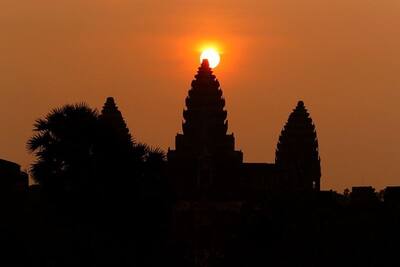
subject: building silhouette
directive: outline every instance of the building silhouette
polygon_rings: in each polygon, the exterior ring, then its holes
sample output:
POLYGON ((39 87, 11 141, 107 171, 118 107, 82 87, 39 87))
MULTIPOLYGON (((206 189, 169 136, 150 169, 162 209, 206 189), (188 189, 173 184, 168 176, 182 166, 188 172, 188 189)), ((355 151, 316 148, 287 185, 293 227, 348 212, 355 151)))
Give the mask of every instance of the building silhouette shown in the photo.
POLYGON ((175 150, 168 150, 168 156, 169 175, 174 193, 178 199, 191 200, 205 199, 212 200, 237 201, 241 202, 250 198, 262 197, 266 194, 284 191, 297 191, 306 192, 319 191, 321 172, 317 137, 315 127, 302 101, 298 102, 297 106, 290 115, 288 120, 282 131, 277 146, 275 163, 243 163, 243 152, 235 150, 235 139, 233 134, 228 134, 228 127, 227 112, 224 108, 225 100, 219 83, 208 64, 208 60, 203 60, 193 81, 185 101, 186 107, 183 113, 182 133, 177 133, 175 141, 175 150))
POLYGON ((320 191, 320 184, 321 170, 317 136, 315 127, 304 105, 304 101, 299 101, 296 107, 291 114, 280 135, 276 150, 276 165, 283 173, 284 182, 286 189, 300 191, 320 191))
POLYGON ((227 111, 225 109, 225 100, 219 83, 212 71, 207 60, 203 60, 185 100, 186 108, 183 113, 182 133, 177 134, 175 140, 175 150, 168 149, 168 176, 175 199, 172 215, 172 235, 174 240, 183 247, 188 247, 192 254, 187 257, 193 261, 185 264, 191 266, 201 266, 206 262, 218 261, 218 255, 224 255, 224 250, 233 233, 237 232, 241 221, 242 212, 249 203, 256 203, 272 196, 287 192, 318 192, 320 188, 320 163, 317 138, 315 128, 303 102, 299 102, 282 131, 276 151, 276 163, 243 163, 243 153, 235 149, 235 140, 234 135, 228 133, 227 111))
POLYGON ((384 199, 385 203, 395 204, 399 205, 400 203, 400 186, 389 186, 385 188, 384 193, 384 199))
POLYGON ((202 197, 213 198, 235 199, 238 198, 238 175, 243 159, 242 151, 235 151, 235 140, 233 134, 227 134, 228 127, 227 112, 224 108, 225 104, 225 100, 222 96, 222 91, 219 83, 209 66, 208 61, 204 60, 198 70, 197 74, 192 82, 192 86, 186 99, 186 108, 183 112, 184 121, 182 125, 183 134, 177 134, 175 141, 177 149, 168 151, 168 162, 173 185, 178 198, 189 199, 198 199, 202 197))
MULTIPOLYGON (((63 266, 111 264, 118 266, 273 266, 395 266, 398 261, 400 210, 400 186, 389 186, 377 193, 372 186, 355 186, 341 194, 332 191, 320 191, 321 169, 317 136, 314 124, 303 102, 299 101, 289 116, 278 139, 275 163, 255 163, 243 162, 243 153, 235 148, 235 136, 228 132, 227 113, 221 87, 207 61, 203 60, 185 100, 186 107, 183 113, 182 133, 176 134, 175 149, 169 149, 166 162, 164 153, 143 144, 135 142, 113 97, 108 98, 99 114, 85 105, 67 106, 49 113, 61 119, 58 125, 67 144, 53 150, 55 156, 71 155, 72 174, 65 172, 66 168, 57 169, 64 175, 53 175, 49 172, 28 190, 28 177, 16 163, 0 160, 0 176, 2 183, 0 195, 3 218, 0 223, 0 244, 3 266, 63 266), (75 194, 63 194, 56 182, 42 190, 50 178, 64 185, 71 185, 65 178, 76 181, 73 185, 75 194), (90 128, 82 131, 88 120, 94 122, 90 128)), ((49 156, 47 164, 55 161, 49 156)))
POLYGON ((6 160, 0 159, 0 177, 2 185, 1 186, 1 193, 4 194, 22 193, 27 192, 29 184, 28 177, 28 173, 21 171, 21 168, 19 164, 12 162, 6 160))

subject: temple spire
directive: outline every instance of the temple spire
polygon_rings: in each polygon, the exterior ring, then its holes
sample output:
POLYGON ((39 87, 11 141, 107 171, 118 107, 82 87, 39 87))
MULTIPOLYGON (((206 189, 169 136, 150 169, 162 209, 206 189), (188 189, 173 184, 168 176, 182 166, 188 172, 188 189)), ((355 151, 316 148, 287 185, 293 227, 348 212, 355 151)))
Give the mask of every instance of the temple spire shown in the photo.
POLYGON ((235 150, 235 142, 233 134, 227 134, 228 125, 227 122, 227 112, 225 109, 225 99, 221 96, 223 95, 220 84, 209 65, 209 61, 205 59, 201 63, 195 76, 191 83, 191 87, 185 100, 185 107, 183 114, 182 133, 177 133, 175 141, 175 150, 169 150, 167 155, 170 173, 173 186, 180 197, 186 198, 193 198, 204 197, 209 194, 220 197, 224 194, 233 194, 234 190, 236 175, 239 171, 240 165, 243 161, 243 152, 235 150))
MULTIPOLYGON (((192 148, 196 147, 193 151, 201 152, 206 150, 210 152, 223 147, 227 150, 234 150, 234 141, 232 136, 227 134, 227 113, 225 109, 225 101, 223 97, 219 82, 214 75, 207 59, 204 59, 201 64, 195 77, 191 84, 191 88, 185 101, 186 107, 183 113, 184 121, 182 125, 183 134, 186 141, 181 141, 190 144, 192 148)), ((180 141, 177 140, 177 151, 180 147, 180 141)))
POLYGON ((104 133, 108 140, 109 141, 113 141, 114 143, 113 145, 119 148, 131 148, 133 144, 131 135, 123 117, 116 104, 113 97, 108 97, 103 107, 99 118, 100 122, 104 127, 103 128, 104 133))
POLYGON ((284 127, 279 138, 276 151, 276 165, 287 173, 289 177, 289 187, 297 190, 316 191, 320 191, 320 178, 321 174, 319 153, 317 136, 315 127, 303 101, 299 101, 296 107, 290 115, 287 122, 284 127))
POLYGON ((199 68, 210 69, 211 69, 209 63, 208 59, 203 59, 201 63, 201 67, 199 68))
MULTIPOLYGON (((208 60, 204 59, 201 63, 194 78, 191 83, 191 87, 185 100, 185 104, 186 108, 183 112, 182 134, 176 135, 176 149, 177 153, 186 153, 194 155, 202 155, 206 153, 213 155, 217 154, 232 153, 235 151, 234 144, 234 138, 232 134, 227 134, 228 127, 227 116, 227 112, 225 109, 225 100, 218 80, 210 67, 208 60)), ((238 156, 240 162, 241 156, 238 156)))

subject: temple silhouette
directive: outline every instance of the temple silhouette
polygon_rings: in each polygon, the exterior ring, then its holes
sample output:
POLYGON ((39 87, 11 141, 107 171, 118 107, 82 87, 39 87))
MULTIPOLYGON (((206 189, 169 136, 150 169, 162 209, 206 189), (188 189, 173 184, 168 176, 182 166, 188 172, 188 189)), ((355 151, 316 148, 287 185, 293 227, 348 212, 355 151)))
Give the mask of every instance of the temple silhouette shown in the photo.
POLYGON ((229 239, 229 235, 239 227, 241 215, 244 206, 256 201, 262 201, 270 197, 291 192, 305 194, 319 191, 321 172, 317 137, 315 127, 302 101, 299 101, 289 118, 280 135, 276 150, 276 163, 249 163, 243 162, 243 153, 235 149, 235 139, 233 134, 228 134, 227 112, 224 108, 225 102, 220 84, 209 65, 207 60, 203 60, 185 100, 186 108, 183 113, 182 133, 177 134, 175 140, 175 150, 168 150, 168 175, 175 198, 175 204, 173 208, 172 236, 175 241, 182 246, 190 247, 192 252, 193 265, 198 266, 203 261, 207 262, 209 257, 215 257, 223 252, 225 242, 229 239))
POLYGON ((185 100, 186 108, 183 112, 182 134, 177 134, 175 140, 175 150, 168 150, 168 159, 169 175, 177 198, 184 200, 195 200, 206 199, 210 200, 241 201, 271 193, 286 191, 319 191, 321 172, 317 137, 315 127, 302 101, 299 101, 289 118, 280 135, 276 150, 276 162, 272 164, 268 163, 249 163, 243 162, 243 153, 235 149, 235 139, 233 134, 228 134, 228 127, 227 112, 224 108, 225 102, 220 84, 210 68, 207 60, 203 60, 185 100))
POLYGON ((321 190, 321 166, 316 128, 303 101, 298 101, 279 135, 273 163, 251 163, 243 161, 243 153, 235 148, 235 136, 228 131, 228 116, 221 87, 207 60, 203 60, 188 92, 183 113, 182 131, 175 136, 175 148, 164 152, 134 139, 113 97, 108 97, 100 112, 83 103, 53 109, 44 117, 36 120, 33 126, 33 136, 27 141, 27 148, 36 158, 29 172, 36 183, 29 186, 28 175, 18 164, 0 159, 0 206, 3 216, 0 222, 0 266, 6 266, 178 266, 206 267, 211 266, 247 267, 252 266, 397 266, 400 234, 400 186, 389 186, 378 192, 371 186, 355 186, 340 193, 330 190, 321 190))

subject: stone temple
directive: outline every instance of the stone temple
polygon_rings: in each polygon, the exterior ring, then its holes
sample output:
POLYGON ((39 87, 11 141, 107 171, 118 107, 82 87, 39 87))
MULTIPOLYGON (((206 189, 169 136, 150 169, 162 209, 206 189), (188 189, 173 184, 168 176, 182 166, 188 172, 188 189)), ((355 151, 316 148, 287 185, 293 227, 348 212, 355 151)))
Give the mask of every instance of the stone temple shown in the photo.
POLYGON ((297 106, 290 115, 280 135, 276 150, 276 163, 249 163, 243 162, 243 153, 235 149, 235 139, 233 134, 228 134, 227 112, 224 108, 225 100, 219 83, 212 71, 206 59, 201 64, 185 100, 186 108, 183 113, 182 133, 177 133, 175 141, 175 150, 168 150, 168 177, 174 197, 174 205, 172 213, 172 234, 176 246, 189 248, 193 254, 188 257, 194 261, 194 265, 199 265, 211 255, 218 255, 222 253, 224 246, 240 223, 240 215, 249 203, 260 203, 275 196, 295 194, 306 194, 320 191, 320 161, 315 127, 302 101, 298 102, 297 106))
POLYGON ((235 139, 233 134, 228 134, 228 127, 227 112, 224 107, 225 101, 219 82, 209 66, 208 61, 204 60, 200 66, 185 100, 186 108, 183 113, 182 133, 176 134, 175 145, 175 150, 168 150, 168 158, 169 174, 173 190, 177 199, 192 202, 197 200, 241 202, 250 198, 257 198, 270 193, 276 193, 284 191, 296 192, 319 191, 321 175, 317 136, 314 124, 302 101, 298 102, 297 106, 290 115, 280 135, 276 150, 276 163, 243 163, 243 153, 235 149, 235 139))

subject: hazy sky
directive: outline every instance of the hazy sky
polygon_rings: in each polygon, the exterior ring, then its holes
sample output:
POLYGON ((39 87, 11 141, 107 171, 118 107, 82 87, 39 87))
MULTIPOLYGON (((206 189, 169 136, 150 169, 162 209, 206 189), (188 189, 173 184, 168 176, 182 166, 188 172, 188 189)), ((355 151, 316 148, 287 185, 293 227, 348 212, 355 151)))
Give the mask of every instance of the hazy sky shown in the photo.
POLYGON ((372 185, 379 188, 400 183, 400 0, 286 0, 206 1, 62 0, 0 0, 0 157, 20 163, 25 169, 32 161, 25 148, 26 141, 31 135, 32 125, 35 119, 44 115, 52 108, 68 103, 84 101, 100 109, 107 96, 114 96, 135 138, 161 148, 174 147, 174 136, 180 130, 185 96, 199 64, 199 47, 207 43, 214 43, 222 50, 221 63, 215 70, 226 97, 230 130, 236 135, 236 147, 244 152, 246 162, 273 162, 276 143, 282 127, 299 99, 304 100, 317 127, 322 161, 322 188, 339 190, 354 185, 372 185))

